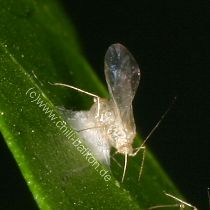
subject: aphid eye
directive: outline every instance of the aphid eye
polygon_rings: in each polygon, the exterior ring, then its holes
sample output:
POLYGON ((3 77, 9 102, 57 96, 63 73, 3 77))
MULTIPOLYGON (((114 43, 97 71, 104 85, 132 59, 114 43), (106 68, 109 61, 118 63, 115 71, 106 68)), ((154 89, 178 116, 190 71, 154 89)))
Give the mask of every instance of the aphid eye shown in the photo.
POLYGON ((107 117, 109 117, 113 114, 110 112, 106 112, 105 115, 107 117))

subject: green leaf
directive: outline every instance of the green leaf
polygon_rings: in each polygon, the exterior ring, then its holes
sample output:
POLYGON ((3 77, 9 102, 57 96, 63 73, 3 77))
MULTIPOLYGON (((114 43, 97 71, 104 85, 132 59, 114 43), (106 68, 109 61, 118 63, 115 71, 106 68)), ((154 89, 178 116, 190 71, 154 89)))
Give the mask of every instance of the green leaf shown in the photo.
MULTIPOLYGON (((63 88, 52 86, 48 82, 60 82, 70 84, 101 96, 107 96, 104 86, 98 79, 84 58, 79 46, 75 31, 70 20, 66 17, 58 4, 52 0, 28 1, 24 0, 18 1, 10 0, 6 1, 0 0, 0 105, 0 128, 5 140, 15 159, 40 209, 145 209, 153 205, 171 203, 171 200, 164 196, 163 190, 170 192, 175 195, 179 194, 177 190, 151 154, 147 151, 142 178, 140 182, 137 181, 141 160, 139 156, 129 159, 125 182, 121 185, 117 180, 121 180, 122 170, 114 161, 111 165, 111 171, 106 172, 111 178, 109 182, 99 174, 100 170, 108 170, 101 165, 96 170, 78 150, 74 143, 78 136, 68 125, 61 127, 64 120, 57 110, 57 106, 63 106, 69 109, 88 109, 93 101, 88 97, 63 88)), ((137 137, 136 141, 137 145, 141 141, 137 137)), ((119 154, 117 160, 123 162, 119 154)))

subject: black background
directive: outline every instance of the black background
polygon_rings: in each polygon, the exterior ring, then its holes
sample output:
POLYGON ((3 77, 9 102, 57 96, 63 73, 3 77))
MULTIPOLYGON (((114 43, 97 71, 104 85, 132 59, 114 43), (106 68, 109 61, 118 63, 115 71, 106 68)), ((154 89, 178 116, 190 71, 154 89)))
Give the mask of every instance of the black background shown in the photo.
POLYGON ((105 52, 110 44, 119 42, 126 46, 132 53, 140 65, 142 75, 139 89, 134 100, 134 115, 136 119, 137 130, 145 137, 159 119, 170 104, 175 96, 177 96, 177 101, 165 119, 148 142, 147 145, 155 154, 166 171, 186 196, 188 200, 200 209, 208 209, 208 203, 207 188, 210 183, 210 160, 209 111, 207 110, 209 102, 208 98, 210 85, 210 75, 207 71, 207 49, 209 49, 207 33, 207 24, 209 21, 208 5, 203 1, 192 2, 182 1, 153 1, 101 1, 97 3, 78 1, 66 2, 66 10, 71 16, 79 33, 83 46, 84 52, 91 64, 96 70, 102 81, 104 81, 103 68, 103 59, 105 52))
MULTIPOLYGON (((99 1, 95 2, 85 1, 62 1, 65 12, 71 17, 79 35, 85 56, 96 71, 98 75, 104 82, 103 69, 103 61, 105 52, 110 44, 120 42, 130 50, 138 62, 142 72, 140 87, 134 101, 134 113, 138 131, 145 137, 168 107, 176 95, 177 101, 165 119, 147 143, 147 147, 153 151, 168 174, 186 196, 189 202, 201 209, 208 209, 207 187, 210 183, 210 164, 209 107, 209 85, 210 75, 207 69, 207 51, 209 47, 207 31, 209 20, 209 8, 205 1, 148 1, 99 1)), ((2 205, 8 207, 5 209, 33 209, 33 200, 25 185, 5 144, 1 140, 1 158, 0 170, 5 182, 1 184, 1 197, 4 193, 2 205), (17 191, 21 193, 17 200, 17 191)))

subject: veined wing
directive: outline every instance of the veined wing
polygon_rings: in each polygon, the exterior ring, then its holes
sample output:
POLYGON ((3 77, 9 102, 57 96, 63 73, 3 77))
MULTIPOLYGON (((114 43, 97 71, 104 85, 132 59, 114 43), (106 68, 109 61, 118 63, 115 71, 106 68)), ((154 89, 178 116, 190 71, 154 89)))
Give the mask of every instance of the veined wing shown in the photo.
POLYGON ((140 78, 140 70, 137 63, 132 55, 123 45, 119 44, 112 44, 108 49, 105 56, 105 75, 108 86, 109 92, 112 98, 120 113, 122 120, 129 120, 133 121, 132 116, 133 118, 132 109, 132 101, 134 97, 139 84, 140 78))

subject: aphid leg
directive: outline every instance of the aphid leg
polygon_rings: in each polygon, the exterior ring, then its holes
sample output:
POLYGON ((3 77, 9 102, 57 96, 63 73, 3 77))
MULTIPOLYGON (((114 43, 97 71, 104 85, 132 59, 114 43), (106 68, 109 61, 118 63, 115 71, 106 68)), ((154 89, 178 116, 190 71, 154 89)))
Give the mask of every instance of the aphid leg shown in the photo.
MULTIPOLYGON (((121 177, 121 182, 125 181, 124 180, 125 175, 127 166, 127 161, 128 155, 129 154, 125 153, 124 161, 123 174, 122 179, 121 177)), ((115 161, 120 168, 122 168, 122 166, 114 157, 114 155, 118 153, 117 150, 112 156, 111 158, 115 161)))
POLYGON ((38 78, 36 74, 35 74, 33 70, 32 69, 32 73, 34 77, 34 78, 38 80, 38 78))
POLYGON ((139 182, 143 171, 143 169, 144 163, 146 151, 146 147, 142 147, 143 151, 142 159, 141 164, 140 170, 139 173, 138 180, 139 182))
POLYGON ((125 160, 124 164, 123 175, 121 181, 122 183, 124 180, 125 174, 127 166, 127 159, 128 155, 129 154, 125 153, 125 159, 123 160, 125 160))
POLYGON ((141 148, 143 151, 142 155, 142 159, 139 173, 138 180, 139 181, 140 181, 143 170, 144 162, 145 160, 146 148, 145 146, 141 148))
POLYGON ((122 166, 114 157, 114 155, 117 153, 115 153, 110 157, 114 160, 112 161, 115 161, 117 165, 121 168, 122 168, 122 166))
POLYGON ((209 202, 209 210, 210 208, 210 187, 209 186, 207 190, 209 202))
POLYGON ((126 153, 124 157, 124 166, 121 165, 114 157, 114 155, 118 153, 117 150, 111 157, 116 163, 120 168, 123 168, 123 174, 121 180, 122 183, 124 180, 127 167, 127 162, 128 154, 126 153))
MULTIPOLYGON (((129 154, 129 156, 134 156, 141 150, 143 150, 142 159, 139 173, 138 180, 139 182, 143 171, 143 167, 145 158, 146 148, 145 146, 142 147, 138 148, 138 151, 132 154, 129 154)), ((122 182, 124 181, 125 173, 126 173, 127 165, 128 154, 126 152, 125 155, 124 164, 123 175, 121 181, 122 182)))
POLYGON ((137 149, 136 152, 135 152, 129 156, 136 156, 140 150, 144 151, 142 153, 142 159, 139 172, 138 181, 140 181, 143 170, 144 163, 145 159, 146 152, 146 148, 147 147, 143 146, 143 143, 142 146, 141 146, 137 148, 135 149, 137 149))
POLYGON ((93 127, 89 127, 77 130, 75 131, 80 132, 81 132, 92 129, 101 128, 103 126, 95 126, 93 127))
POLYGON ((175 200, 179 202, 178 204, 164 205, 159 205, 148 208, 150 209, 165 208, 179 207, 180 210, 183 210, 187 207, 189 207, 193 209, 194 210, 198 210, 197 208, 189 203, 186 202, 168 193, 164 192, 165 195, 169 197, 174 199, 175 200))
POLYGON ((180 204, 171 204, 167 205, 160 205, 149 207, 148 210, 156 209, 163 208, 174 208, 179 207, 180 210, 184 210, 182 209, 184 208, 180 207, 180 204))
POLYGON ((31 71, 34 78, 38 81, 41 86, 45 86, 43 84, 39 79, 33 70, 31 71))
POLYGON ((48 84, 59 86, 67 87, 73 89, 77 91, 88 95, 93 97, 94 98, 94 102, 97 102, 97 115, 95 116, 96 118, 99 117, 100 105, 100 97, 92 93, 88 92, 76 87, 69 85, 61 83, 50 83, 48 84))

